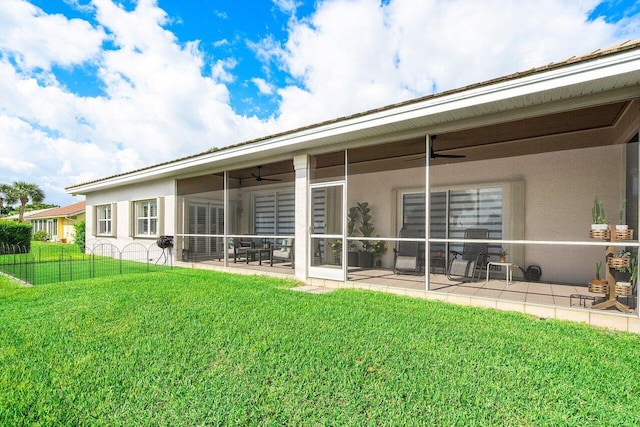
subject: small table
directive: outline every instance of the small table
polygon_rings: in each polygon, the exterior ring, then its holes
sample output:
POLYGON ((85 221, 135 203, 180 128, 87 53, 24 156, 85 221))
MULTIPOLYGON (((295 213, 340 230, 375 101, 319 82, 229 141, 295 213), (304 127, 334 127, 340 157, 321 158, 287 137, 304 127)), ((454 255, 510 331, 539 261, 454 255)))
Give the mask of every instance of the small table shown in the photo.
POLYGON ((445 259, 443 256, 436 256, 430 259, 430 269, 432 274, 436 273, 436 269, 439 269, 441 272, 441 274, 446 274, 446 270, 445 259))
POLYGON ((266 255, 265 260, 269 260, 271 252, 271 248, 247 248, 246 251, 247 256, 246 257, 246 264, 249 264, 249 261, 255 261, 255 256, 258 256, 259 265, 262 266, 263 255, 266 255))
POLYGON ((505 267, 506 269, 506 282, 507 286, 510 286, 513 282, 513 272, 512 268, 514 265, 513 263, 505 262, 490 262, 487 264, 487 268, 486 283, 488 283, 490 274, 491 266, 498 266, 505 267))

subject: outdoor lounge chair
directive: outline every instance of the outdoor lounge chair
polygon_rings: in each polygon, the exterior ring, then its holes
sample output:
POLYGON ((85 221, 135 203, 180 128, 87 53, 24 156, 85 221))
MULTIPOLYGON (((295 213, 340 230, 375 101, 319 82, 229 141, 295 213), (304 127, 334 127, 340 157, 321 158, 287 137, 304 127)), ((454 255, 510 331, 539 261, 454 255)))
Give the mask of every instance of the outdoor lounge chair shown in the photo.
MULTIPOLYGON (((252 248, 252 243, 231 237, 230 236, 227 240, 228 245, 227 254, 228 259, 233 258, 235 264, 239 260, 244 258, 246 261, 247 257, 247 249, 252 248)), ((224 254, 224 253, 220 253, 219 258, 219 262, 224 254)))
POLYGON ((270 259, 270 265, 273 266, 273 261, 280 261, 286 263, 288 262, 291 263, 291 267, 294 268, 294 239, 292 238, 282 239, 279 243, 276 243, 271 246, 270 259))
MULTIPOLYGON (((463 245, 462 253, 451 249, 451 259, 447 273, 448 279, 452 280, 465 282, 478 280, 488 258, 488 243, 484 242, 472 242, 466 241, 463 245)), ((466 229, 464 239, 488 239, 489 233, 487 229, 476 229, 466 229)))
MULTIPOLYGON (((416 241, 398 241, 396 247, 394 250, 394 264, 393 271, 397 274, 420 274, 422 270, 421 243, 416 241)), ((403 228, 399 233, 399 238, 421 238, 419 230, 407 230, 403 228)), ((422 255, 424 252, 422 249, 422 255)))

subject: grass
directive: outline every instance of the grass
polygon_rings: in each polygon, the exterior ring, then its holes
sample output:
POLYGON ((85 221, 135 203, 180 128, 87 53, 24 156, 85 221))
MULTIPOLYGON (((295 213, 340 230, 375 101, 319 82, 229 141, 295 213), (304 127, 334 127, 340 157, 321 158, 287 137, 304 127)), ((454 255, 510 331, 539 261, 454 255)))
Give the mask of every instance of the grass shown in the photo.
POLYGON ((454 425, 640 425, 640 372, 637 361, 640 353, 640 335, 610 332, 561 321, 542 321, 519 314, 463 307, 372 292, 343 290, 317 295, 289 291, 294 282, 193 270, 175 269, 159 273, 121 276, 27 288, 0 279, 0 425, 454 425))
MULTIPOLYGON (((82 252, 78 245, 31 241, 31 251, 25 254, 7 255, 0 255, 0 270, 32 284, 38 285, 110 276, 126 273, 133 273, 162 270, 169 267, 151 262, 120 260, 110 256, 93 255, 82 252)), ((139 247, 137 252, 127 254, 141 260, 146 260, 149 255, 146 251, 140 252, 139 247)), ((110 246, 105 250, 111 250, 110 246)))

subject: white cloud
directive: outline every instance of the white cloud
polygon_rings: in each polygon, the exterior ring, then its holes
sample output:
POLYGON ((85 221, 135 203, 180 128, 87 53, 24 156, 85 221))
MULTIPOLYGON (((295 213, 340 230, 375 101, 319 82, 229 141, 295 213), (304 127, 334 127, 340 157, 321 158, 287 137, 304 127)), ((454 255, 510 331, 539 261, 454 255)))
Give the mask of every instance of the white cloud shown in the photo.
POLYGON ((419 96, 515 72, 614 44, 622 38, 638 38, 640 29, 637 17, 609 24, 601 20, 590 22, 585 18, 598 2, 594 0, 540 0, 536 2, 449 0, 389 0, 329 0, 317 2, 314 14, 308 17, 296 17, 299 3, 292 0, 274 0, 274 6, 290 15, 287 40, 269 36, 258 42, 245 41, 265 67, 250 79, 262 96, 277 94, 281 100, 274 118, 262 120, 233 112, 228 85, 237 80, 238 59, 205 56, 199 41, 180 40, 164 26, 172 19, 152 0, 140 0, 130 12, 110 0, 92 0, 93 22, 47 14, 26 1, 0 0, 0 183, 21 180, 39 183, 47 193, 47 202, 69 202, 63 187, 226 145, 419 96), (50 70, 55 64, 70 68, 81 64, 94 66, 105 96, 85 97, 70 92, 50 70), (286 71, 284 86, 274 87, 273 64, 286 71))
MULTIPOLYGON (((603 20, 587 21, 587 15, 599 3, 594 0, 542 0, 535 2, 514 2, 510 0, 494 0, 486 2, 471 0, 427 0, 419 2, 408 0, 392 0, 386 6, 375 0, 327 0, 317 4, 317 11, 308 19, 291 21, 289 39, 283 53, 279 46, 272 46, 271 54, 280 58, 283 67, 298 79, 296 84, 279 90, 283 100, 280 109, 282 122, 292 126, 352 113, 442 90, 451 89, 559 60, 619 42, 619 34, 639 36, 638 22, 622 21, 616 25, 606 24, 603 20)), ((263 57, 269 57, 269 48, 272 44, 269 40, 264 46, 263 57)))
POLYGON ((229 83, 234 82, 235 78, 231 71, 237 66, 237 62, 234 58, 228 58, 224 60, 219 60, 212 66, 211 77, 221 82, 229 83))
POLYGON ((299 5, 300 5, 300 1, 292 0, 273 0, 274 5, 279 9, 282 11, 286 13, 294 13, 299 5))
POLYGON ((78 19, 68 19, 61 15, 48 15, 26 1, 16 0, 4 0, 0 6, 0 49, 11 54, 19 65, 24 69, 31 70, 35 68, 41 68, 48 71, 53 64, 64 66, 79 64, 97 56, 106 34, 101 28, 95 28, 85 21, 78 19))
POLYGON ((9 171, 17 176, 21 174, 25 173, 36 168, 36 165, 31 162, 25 161, 18 159, 6 157, 0 157, 0 167, 9 171))
POLYGON ((253 78, 251 81, 254 83, 259 90, 261 94, 268 95, 270 95, 274 93, 274 89, 272 85, 269 84, 266 80, 259 78, 253 78))

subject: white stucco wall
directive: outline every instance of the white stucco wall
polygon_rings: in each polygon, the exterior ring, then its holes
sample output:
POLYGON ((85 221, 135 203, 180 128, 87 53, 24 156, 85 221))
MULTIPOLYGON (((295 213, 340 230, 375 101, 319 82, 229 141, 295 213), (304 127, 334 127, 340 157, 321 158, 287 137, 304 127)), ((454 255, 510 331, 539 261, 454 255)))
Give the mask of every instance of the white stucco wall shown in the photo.
POLYGON ((87 242, 93 239, 110 242, 121 248, 135 241, 147 245, 155 244, 156 238, 130 237, 130 202, 162 197, 164 206, 161 215, 160 235, 175 235, 176 222, 175 217, 176 207, 175 184, 173 179, 165 179, 136 185, 126 186, 97 193, 88 193, 86 197, 87 227, 87 242), (95 206, 111 203, 117 205, 115 216, 115 238, 94 235, 95 206))

